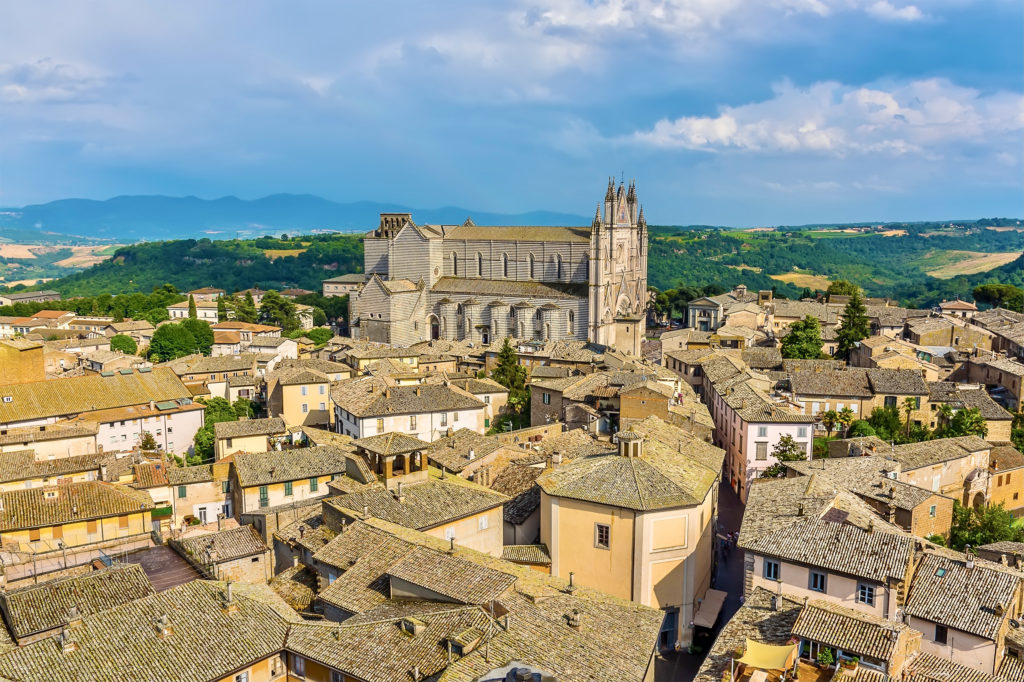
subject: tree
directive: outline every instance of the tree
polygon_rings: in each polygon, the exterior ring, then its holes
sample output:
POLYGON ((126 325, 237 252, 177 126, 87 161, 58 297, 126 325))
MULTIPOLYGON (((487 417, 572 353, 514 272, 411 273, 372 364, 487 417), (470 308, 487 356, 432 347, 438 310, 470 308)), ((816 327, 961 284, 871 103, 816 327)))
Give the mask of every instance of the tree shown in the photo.
POLYGON ((1024 528, 1015 526, 1015 518, 1011 512, 1005 509, 1002 503, 978 510, 971 507, 965 507, 955 500, 949 543, 950 547, 961 551, 968 545, 975 547, 995 542, 1005 541, 1020 542, 1024 541, 1024 528))
POLYGON ((829 296, 834 295, 841 295, 852 296, 860 293, 860 287, 846 280, 835 280, 829 284, 826 292, 829 296))
MULTIPOLYGON (((246 291, 244 296, 241 300, 233 298, 231 300, 234 304, 235 319, 243 322, 254 323, 258 320, 258 313, 250 291, 246 291)), ((227 304, 230 308, 230 303, 227 304)))
POLYGON ((797 321, 790 325, 789 333, 782 339, 781 348, 782 357, 788 359, 817 359, 822 357, 823 342, 821 338, 821 328, 819 320, 813 316, 807 316, 803 320, 797 321))
POLYGON ((153 335, 149 348, 149 356, 150 360, 166 362, 195 352, 196 346, 196 340, 186 328, 177 324, 166 324, 157 328, 153 335))
POLYGON ((280 296, 276 291, 271 290, 265 293, 261 302, 259 313, 261 321, 281 327, 286 332, 297 329, 301 326, 296 313, 295 304, 290 300, 280 296))
POLYGON ((851 425, 855 419, 855 414, 850 407, 844 407, 837 413, 837 422, 844 428, 844 434, 848 433, 851 425))
POLYGON ((985 284, 975 288, 972 293, 976 300, 997 307, 1001 307, 1018 312, 1024 312, 1024 289, 1008 284, 985 284))
POLYGON ((143 431, 140 438, 139 446, 141 450, 151 451, 157 449, 157 443, 152 433, 148 431, 143 431))
POLYGON ((492 379, 509 389, 509 396, 507 402, 508 409, 516 414, 520 414, 529 403, 530 396, 529 391, 525 388, 526 376, 526 369, 519 364, 518 358, 507 336, 497 357, 497 365, 490 375, 492 379))
POLYGON ((110 338, 110 348, 115 351, 119 351, 125 354, 132 355, 137 352, 137 345, 134 339, 127 335, 121 334, 117 334, 110 338))
POLYGON ((948 421, 938 429, 939 437, 955 437, 971 435, 975 435, 983 438, 987 436, 988 430, 987 424, 979 409, 974 407, 956 411, 948 421))
POLYGON ((846 358, 857 343, 870 335, 869 322, 864 304, 859 292, 855 291, 844 308, 843 319, 837 331, 837 356, 846 358))
POLYGON ((242 412, 251 410, 251 405, 242 403, 240 399, 233 405, 223 398, 214 397, 209 399, 197 399, 197 403, 205 405, 204 426, 197 431, 193 441, 194 457, 189 459, 190 464, 194 460, 199 463, 213 459, 215 442, 214 423, 236 421, 242 412))
POLYGON ((821 424, 826 430, 827 434, 827 438, 830 438, 832 432, 838 423, 838 414, 835 410, 831 409, 821 413, 821 424))
POLYGON ((901 440, 900 435, 902 431, 902 421, 899 410, 894 406, 888 407, 874 407, 868 421, 875 431, 877 436, 887 441, 896 441, 901 440))
POLYGON ((321 327, 327 325, 327 318, 326 314, 322 308, 318 307, 313 307, 313 325, 317 327, 321 327))
POLYGON ((218 297, 217 300, 218 322, 222 322, 228 319, 226 302, 223 297, 218 297))
POLYGON ((905 418, 906 424, 906 434, 909 438, 912 423, 911 418, 913 413, 918 407, 917 401, 912 397, 908 397, 904 399, 903 410, 906 416, 905 418))
POLYGON ((182 321, 179 325, 186 329, 192 335, 195 342, 195 347, 193 352, 198 352, 209 357, 214 341, 214 336, 213 331, 209 323, 203 320, 193 319, 189 318, 182 321))
POLYGON ((252 401, 246 398, 238 398, 232 405, 233 411, 238 419, 245 418, 251 418, 255 416, 255 411, 252 401))
POLYGON ((876 436, 877 434, 874 428, 865 420, 856 420, 851 423, 846 432, 846 437, 849 438, 865 437, 870 436, 876 436))
POLYGON ((329 342, 334 336, 333 332, 330 328, 324 327, 316 327, 306 331, 305 335, 316 343, 317 346, 322 346, 329 342))
POLYGON ((198 315, 195 301, 193 296, 190 293, 188 300, 188 319, 197 319, 198 315))
POLYGON ((781 462, 803 460, 807 458, 805 448, 796 442, 791 435, 786 434, 782 436, 773 448, 772 455, 781 462))

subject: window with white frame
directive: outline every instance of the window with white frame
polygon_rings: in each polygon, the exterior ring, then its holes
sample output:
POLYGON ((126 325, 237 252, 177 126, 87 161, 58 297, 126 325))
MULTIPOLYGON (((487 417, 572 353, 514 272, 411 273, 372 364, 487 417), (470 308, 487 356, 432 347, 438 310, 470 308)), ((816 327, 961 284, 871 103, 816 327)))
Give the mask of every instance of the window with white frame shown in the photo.
POLYGON ((296 675, 301 677, 305 677, 305 659, 300 656, 293 655, 292 660, 292 672, 296 675))
POLYGON ((856 597, 856 601, 869 606, 873 606, 875 602, 875 586, 864 583, 858 583, 856 597))
POLYGON ((763 438, 767 437, 767 426, 757 426, 757 435, 759 438, 763 438))
POLYGON ((483 531, 489 528, 489 524, 488 517, 485 515, 478 518, 478 531, 483 531))

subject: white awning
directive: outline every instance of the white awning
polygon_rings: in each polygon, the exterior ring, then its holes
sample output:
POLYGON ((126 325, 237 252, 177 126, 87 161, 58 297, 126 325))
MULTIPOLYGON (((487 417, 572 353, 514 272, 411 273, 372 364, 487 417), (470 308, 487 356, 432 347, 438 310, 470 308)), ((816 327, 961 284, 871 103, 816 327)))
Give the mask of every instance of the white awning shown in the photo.
POLYGON ((698 608, 693 620, 694 625, 698 627, 709 628, 713 627, 723 606, 727 593, 723 591, 712 589, 708 589, 698 608))

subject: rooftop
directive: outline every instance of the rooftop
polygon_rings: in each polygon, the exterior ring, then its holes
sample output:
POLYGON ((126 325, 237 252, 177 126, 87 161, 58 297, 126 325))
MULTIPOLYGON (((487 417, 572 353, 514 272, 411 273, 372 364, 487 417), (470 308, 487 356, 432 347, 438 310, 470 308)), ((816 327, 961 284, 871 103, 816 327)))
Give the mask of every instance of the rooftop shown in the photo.
POLYGON ((344 474, 348 465, 349 454, 335 446, 316 446, 314 447, 256 453, 241 453, 234 455, 235 470, 242 487, 249 487, 335 474, 344 474))
POLYGON ((246 419, 235 421, 214 423, 214 430, 217 439, 228 438, 236 438, 248 436, 269 435, 282 434, 286 432, 286 426, 283 418, 265 418, 261 419, 246 419))
POLYGON ((252 525, 243 525, 234 528, 214 533, 190 537, 176 542, 184 553, 200 563, 221 563, 268 552, 267 546, 263 541, 252 525))
POLYGON ((66 483, 61 485, 0 492, 0 531, 50 526, 78 521, 139 512, 152 509, 154 503, 148 493, 123 486, 96 481, 66 483))

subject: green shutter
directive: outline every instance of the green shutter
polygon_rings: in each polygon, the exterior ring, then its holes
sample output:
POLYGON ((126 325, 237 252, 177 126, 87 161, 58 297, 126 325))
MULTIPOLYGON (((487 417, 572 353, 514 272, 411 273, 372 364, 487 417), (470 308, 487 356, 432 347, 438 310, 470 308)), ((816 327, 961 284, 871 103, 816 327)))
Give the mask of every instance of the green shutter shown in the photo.
POLYGON ((314 477, 309 479, 309 487, 311 492, 318 492, 318 479, 314 477))
POLYGON ((222 493, 228 493, 230 489, 230 484, 228 480, 226 480, 222 482, 222 493))
POLYGON ((267 507, 269 502, 268 490, 267 486, 260 486, 259 491, 259 501, 260 507, 267 507))
POLYGON ((284 492, 285 496, 293 496, 293 485, 291 481, 289 481, 284 483, 284 492))
POLYGON ((179 485, 178 488, 178 497, 181 498, 185 498, 187 495, 186 488, 187 487, 183 485, 179 485))

